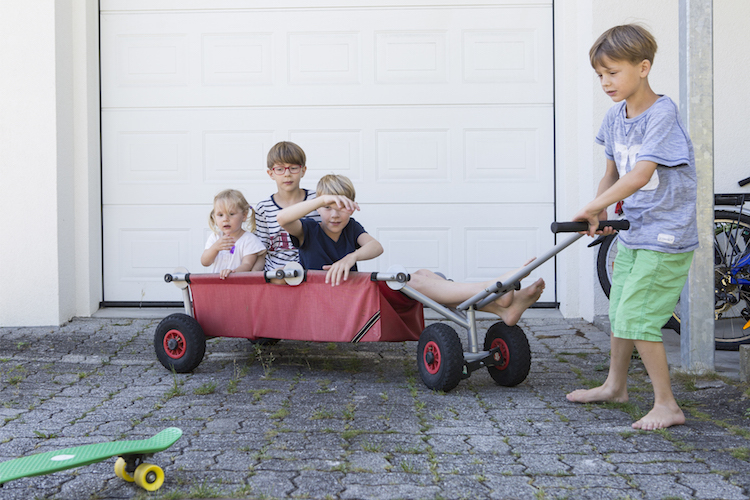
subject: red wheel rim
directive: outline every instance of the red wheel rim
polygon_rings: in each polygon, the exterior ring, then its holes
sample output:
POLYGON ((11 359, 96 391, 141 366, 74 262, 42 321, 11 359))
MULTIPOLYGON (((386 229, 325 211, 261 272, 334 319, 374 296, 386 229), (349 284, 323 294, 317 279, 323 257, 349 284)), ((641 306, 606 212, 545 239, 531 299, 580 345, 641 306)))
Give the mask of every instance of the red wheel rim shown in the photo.
POLYGON ((186 340, 183 334, 177 330, 171 330, 164 336, 163 343, 164 351, 171 359, 179 359, 185 354, 186 348, 186 340))
POLYGON ((502 356, 503 363, 493 366, 499 370, 503 370, 507 368, 510 360, 509 351, 507 344, 501 338, 497 338, 493 340, 490 348, 493 349, 499 347, 499 352, 494 353, 494 358, 496 362, 500 361, 502 356))
POLYGON ((423 362, 426 369, 429 373, 434 375, 440 370, 441 360, 441 356, 439 346, 433 341, 429 341, 425 346, 423 352, 423 362), (431 353, 433 358, 433 362, 428 362, 427 358, 429 353, 431 353))

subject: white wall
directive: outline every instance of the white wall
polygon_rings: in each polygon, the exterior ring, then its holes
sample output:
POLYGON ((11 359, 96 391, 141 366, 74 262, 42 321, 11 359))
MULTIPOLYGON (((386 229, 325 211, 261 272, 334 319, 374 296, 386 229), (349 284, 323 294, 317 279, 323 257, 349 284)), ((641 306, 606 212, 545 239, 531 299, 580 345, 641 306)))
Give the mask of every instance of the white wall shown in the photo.
POLYGON ((100 129, 99 54, 99 23, 98 0, 72 0, 73 54, 73 131, 75 194, 74 206, 75 218, 75 316, 89 316, 97 310, 102 297, 102 253, 100 129))
MULTIPOLYGON (((88 105, 98 99, 98 88, 94 85, 83 91, 85 102, 78 102, 82 98, 80 76, 75 73, 76 64, 87 51, 81 48, 79 32, 74 36, 74 19, 77 30, 82 28, 78 14, 93 11, 96 20, 96 1, 39 1, 30 2, 0 2, 0 107, 2 114, 0 125, 0 299, 0 325, 56 325, 66 321, 76 314, 90 315, 99 299, 85 301, 80 298, 97 294, 96 280, 100 283, 101 267, 92 275, 89 261, 95 262, 101 251, 89 242, 96 241, 100 231, 82 222, 99 212, 99 196, 84 187, 94 181, 98 160, 85 158, 86 168, 81 168, 81 149, 98 154, 98 104, 92 108, 88 105), (95 126, 81 128, 81 120, 88 121, 97 119, 95 126), (87 260, 82 269, 81 258, 87 260), (85 273, 93 279, 81 278, 85 273)), ((96 37, 97 30, 87 26, 82 35, 96 37)), ((98 82, 98 76, 87 67, 88 81, 98 82)), ((95 51, 89 52, 88 61, 97 60, 95 51)))
POLYGON ((0 287, 0 325, 59 323, 61 303, 58 291, 60 266, 58 251, 58 219, 61 214, 58 192, 58 171, 64 172, 70 165, 63 152, 58 151, 58 113, 56 41, 58 27, 53 2, 37 2, 31 5, 18 2, 3 2, 0 6, 0 78, 0 108, 3 116, 0 127, 0 212, 4 215, 0 221, 0 277, 3 283, 0 287))
POLYGON ((750 1, 714 1, 714 8, 714 172, 714 192, 750 192, 750 186, 739 188, 736 182, 750 176, 750 97, 747 93, 750 89, 750 1))

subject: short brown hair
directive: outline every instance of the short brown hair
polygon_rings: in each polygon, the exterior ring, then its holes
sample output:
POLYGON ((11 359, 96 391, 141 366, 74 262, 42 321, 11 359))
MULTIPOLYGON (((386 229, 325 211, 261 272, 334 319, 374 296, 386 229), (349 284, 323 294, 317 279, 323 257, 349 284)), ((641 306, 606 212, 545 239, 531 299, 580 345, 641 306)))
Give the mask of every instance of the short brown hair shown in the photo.
POLYGON ((316 188, 316 196, 329 195, 338 195, 345 196, 354 202, 356 194, 353 184, 349 178, 343 175, 329 174, 322 177, 319 181, 316 188))
POLYGON ((267 156, 267 168, 270 169, 277 164, 288 164, 306 166, 306 156, 302 148, 294 143, 286 141, 282 141, 274 145, 269 152, 267 156))
POLYGON ((612 27, 604 32, 591 47, 589 54, 592 67, 601 66, 605 57, 615 61, 625 61, 635 64, 648 60, 652 65, 657 49, 657 42, 650 32, 641 26, 633 24, 612 27))

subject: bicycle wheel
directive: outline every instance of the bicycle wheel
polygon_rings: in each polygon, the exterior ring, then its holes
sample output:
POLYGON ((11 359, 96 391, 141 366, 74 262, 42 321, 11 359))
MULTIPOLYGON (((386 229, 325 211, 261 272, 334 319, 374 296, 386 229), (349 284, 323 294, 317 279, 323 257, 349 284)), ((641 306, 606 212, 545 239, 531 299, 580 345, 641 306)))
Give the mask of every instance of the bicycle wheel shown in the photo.
POLYGON ((717 349, 738 349, 740 345, 750 343, 750 329, 744 330, 744 326, 750 319, 750 269, 737 263, 741 258, 746 256, 750 243, 750 216, 732 211, 716 210, 714 225, 715 308, 715 336, 717 349))
MULTIPOLYGON (((614 234, 606 237, 601 244, 598 252, 597 261, 597 273, 601 287, 608 299, 611 287, 614 262, 617 252, 617 243, 619 239, 618 235, 614 234)), ((680 321, 679 316, 680 302, 679 299, 672 315, 665 324, 663 328, 669 328, 680 334, 680 321)))

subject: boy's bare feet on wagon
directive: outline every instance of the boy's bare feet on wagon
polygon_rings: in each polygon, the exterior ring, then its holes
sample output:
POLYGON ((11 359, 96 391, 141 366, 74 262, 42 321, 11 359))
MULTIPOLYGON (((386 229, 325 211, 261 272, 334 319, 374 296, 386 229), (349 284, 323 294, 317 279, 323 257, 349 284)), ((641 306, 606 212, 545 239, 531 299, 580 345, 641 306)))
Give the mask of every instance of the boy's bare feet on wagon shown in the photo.
POLYGON ((541 278, 530 286, 514 292, 512 297, 512 302, 506 308, 497 302, 503 299, 503 297, 487 305, 483 310, 494 313, 500 317, 506 325, 512 326, 516 324, 521 317, 524 311, 537 301, 545 288, 545 281, 541 278))
POLYGON ((643 430, 653 430, 665 428, 676 425, 681 425, 685 423, 685 415, 675 402, 674 404, 657 405, 655 404, 653 409, 644 417, 632 424, 632 428, 643 430))

